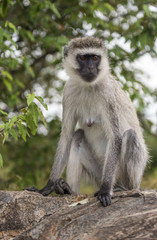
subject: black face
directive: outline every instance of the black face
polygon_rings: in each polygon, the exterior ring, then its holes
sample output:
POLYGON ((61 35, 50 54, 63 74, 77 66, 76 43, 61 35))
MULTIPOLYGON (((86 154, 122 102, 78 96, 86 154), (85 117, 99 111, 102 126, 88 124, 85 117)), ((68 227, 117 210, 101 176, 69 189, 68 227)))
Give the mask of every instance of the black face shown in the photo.
POLYGON ((78 70, 81 76, 84 80, 88 82, 92 82, 97 76, 99 72, 98 66, 99 66, 101 60, 101 56, 96 55, 92 54, 88 54, 84 55, 77 55, 76 59, 77 59, 78 62, 80 67, 79 70, 78 70))

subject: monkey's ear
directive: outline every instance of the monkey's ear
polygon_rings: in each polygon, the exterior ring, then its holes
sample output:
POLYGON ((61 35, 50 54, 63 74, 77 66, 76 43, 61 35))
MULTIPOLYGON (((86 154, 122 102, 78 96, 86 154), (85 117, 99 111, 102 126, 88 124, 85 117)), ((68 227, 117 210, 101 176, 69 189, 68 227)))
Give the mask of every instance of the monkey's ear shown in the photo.
POLYGON ((68 56, 68 47, 67 46, 68 45, 64 46, 63 50, 63 54, 64 58, 68 56))

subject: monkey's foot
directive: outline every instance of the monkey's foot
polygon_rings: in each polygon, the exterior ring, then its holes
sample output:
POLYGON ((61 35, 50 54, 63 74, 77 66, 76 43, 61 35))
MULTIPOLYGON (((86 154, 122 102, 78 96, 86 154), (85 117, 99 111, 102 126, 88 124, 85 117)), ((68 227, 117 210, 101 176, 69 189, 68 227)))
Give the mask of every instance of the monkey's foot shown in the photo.
POLYGON ((54 184, 54 189, 55 193, 63 195, 64 194, 72 194, 72 191, 70 187, 64 180, 65 179, 59 178, 61 179, 57 179, 54 184))
POLYGON ((104 207, 111 205, 111 195, 108 193, 102 193, 100 190, 98 191, 93 195, 96 197, 97 197, 97 199, 101 202, 104 207))

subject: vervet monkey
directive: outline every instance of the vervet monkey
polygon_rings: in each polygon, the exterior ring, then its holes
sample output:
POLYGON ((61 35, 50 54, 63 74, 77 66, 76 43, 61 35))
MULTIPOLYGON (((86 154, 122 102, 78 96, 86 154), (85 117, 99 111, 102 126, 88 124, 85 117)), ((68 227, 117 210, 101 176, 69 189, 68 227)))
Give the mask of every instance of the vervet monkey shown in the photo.
POLYGON ((126 189, 134 189, 139 188, 144 170, 148 159, 147 149, 145 144, 137 115, 134 107, 126 93, 122 90, 118 83, 111 74, 105 47, 103 41, 97 38, 91 37, 84 37, 72 39, 64 49, 64 66, 70 79, 66 82, 63 93, 63 111, 62 130, 53 166, 48 183, 43 189, 39 190, 33 187, 27 190, 38 191, 45 196, 54 191, 60 194, 69 194, 72 192, 79 193, 81 177, 84 172, 88 174, 95 182, 100 189, 95 194, 104 207, 111 204, 111 197, 114 186, 117 184, 126 189), (66 165, 67 163, 67 180, 68 184, 60 177, 66 165), (79 129, 75 130, 77 122, 79 125, 79 129))

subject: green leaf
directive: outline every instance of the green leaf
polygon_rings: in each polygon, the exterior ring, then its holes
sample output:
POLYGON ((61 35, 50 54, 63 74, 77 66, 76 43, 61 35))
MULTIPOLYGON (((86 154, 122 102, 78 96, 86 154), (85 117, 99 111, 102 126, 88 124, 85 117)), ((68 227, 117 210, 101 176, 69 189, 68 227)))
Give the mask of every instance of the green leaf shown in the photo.
POLYGON ((31 104, 35 97, 35 94, 27 94, 26 99, 27 97, 27 105, 29 106, 31 104))
POLYGON ((148 38, 147 33, 142 33, 139 37, 140 45, 141 43, 141 47, 143 50, 148 43, 148 38))
POLYGON ((3 81, 6 87, 9 92, 12 92, 12 86, 10 82, 6 79, 3 79, 3 81))
POLYGON ((39 116, 38 107, 33 101, 29 107, 29 110, 32 115, 33 119, 33 121, 37 127, 38 123, 38 118, 39 116))
POLYGON ((0 43, 4 42, 3 41, 3 35, 4 31, 1 27, 0 30, 0 43))
POLYGON ((0 109, 0 113, 4 115, 4 116, 8 116, 8 114, 4 111, 0 109))
POLYGON ((143 4, 143 9, 147 16, 149 17, 150 15, 150 11, 148 5, 144 4, 143 4))
POLYGON ((1 124, 3 125, 0 125, 0 130, 3 131, 5 126, 5 124, 1 124))
POLYGON ((29 61, 25 56, 23 59, 23 62, 27 70, 34 79, 35 75, 35 74, 31 66, 30 65, 29 61))
POLYGON ((30 31, 26 31, 28 37, 33 43, 35 40, 35 39, 33 35, 30 31))
POLYGON ((10 28, 15 32, 17 32, 17 30, 14 24, 10 22, 8 24, 9 28, 10 28))
POLYGON ((18 117, 17 116, 13 116, 11 119, 9 126, 10 124, 10 128, 12 128, 15 122, 17 121, 18 117))
POLYGON ((6 140, 7 142, 7 140, 9 136, 9 135, 8 131, 3 130, 5 131, 2 133, 4 133, 3 144, 4 144, 6 140))
POLYGON ((28 110, 26 114, 26 121, 27 125, 31 131, 32 135, 35 135, 37 131, 38 118, 39 116, 38 107, 33 101, 28 108, 28 110))
POLYGON ((1 12, 2 17, 6 17, 5 16, 7 12, 8 6, 8 1, 7 0, 3 0, 2 3, 2 14, 1 12))
POLYGON ((47 125, 46 120, 40 108, 38 108, 39 115, 45 127, 47 128, 47 125))
POLYGON ((14 129, 10 129, 9 131, 9 135, 10 133, 16 141, 18 140, 18 136, 16 131, 14 129))
POLYGON ((104 3, 104 7, 108 10, 110 11, 114 11, 115 10, 113 6, 108 3, 104 3))
POLYGON ((6 28, 7 26, 15 32, 17 32, 17 30, 15 26, 12 22, 6 21, 5 26, 6 28))
POLYGON ((27 131, 26 126, 19 122, 17 125, 19 134, 20 134, 24 141, 26 142, 27 131))
POLYGON ((21 113, 18 117, 23 121, 27 120, 25 119, 27 118, 23 115, 21 113))
POLYGON ((50 4, 50 9, 55 13, 58 18, 61 18, 61 16, 58 10, 54 4, 50 4))
POLYGON ((3 168, 3 159, 1 153, 0 156, 0 167, 3 168))
POLYGON ((19 110, 25 114, 27 112, 27 108, 25 107, 26 108, 21 108, 23 109, 19 110))
POLYGON ((39 96, 35 96, 35 97, 43 106, 47 111, 48 109, 47 104, 45 104, 43 98, 39 96))
POLYGON ((27 69, 30 74, 34 79, 35 75, 35 74, 32 68, 33 67, 27 66, 26 67, 27 69))
POLYGON ((21 81, 17 80, 16 81, 17 85, 22 88, 26 87, 25 86, 21 81))
POLYGON ((3 76, 7 77, 7 80, 8 78, 11 82, 13 79, 10 73, 4 70, 1 71, 1 72, 3 76))
POLYGON ((8 122, 6 123, 5 124, 4 129, 5 127, 4 132, 7 132, 10 128, 10 123, 8 122))

